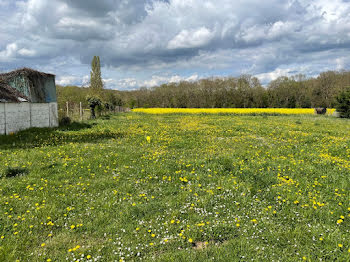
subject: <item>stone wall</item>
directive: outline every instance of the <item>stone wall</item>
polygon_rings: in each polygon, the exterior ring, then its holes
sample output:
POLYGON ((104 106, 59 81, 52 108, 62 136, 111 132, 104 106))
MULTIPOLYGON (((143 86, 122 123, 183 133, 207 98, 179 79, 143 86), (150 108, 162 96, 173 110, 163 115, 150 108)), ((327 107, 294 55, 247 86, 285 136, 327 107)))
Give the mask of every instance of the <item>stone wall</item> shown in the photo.
POLYGON ((58 122, 57 103, 0 103, 0 134, 8 134, 12 133, 32 127, 54 127, 58 126, 58 122))

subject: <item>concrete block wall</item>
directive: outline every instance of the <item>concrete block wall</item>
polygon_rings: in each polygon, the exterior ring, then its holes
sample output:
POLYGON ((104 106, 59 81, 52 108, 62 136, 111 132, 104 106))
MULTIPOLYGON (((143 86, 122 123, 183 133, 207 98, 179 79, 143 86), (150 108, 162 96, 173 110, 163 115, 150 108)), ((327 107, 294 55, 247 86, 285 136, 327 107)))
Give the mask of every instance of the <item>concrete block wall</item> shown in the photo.
POLYGON ((59 126, 58 113, 58 106, 57 102, 51 102, 53 103, 49 103, 50 117, 50 125, 48 126, 53 127, 57 127, 59 126))
POLYGON ((0 134, 8 134, 22 130, 32 127, 58 127, 58 120, 57 103, 0 103, 0 134))
POLYGON ((0 134, 5 134, 5 105, 4 103, 0 103, 0 134))
POLYGON ((30 104, 28 103, 5 103, 5 111, 6 117, 5 121, 6 127, 6 134, 14 133, 15 132, 29 128, 30 128, 30 104))
POLYGON ((30 122, 31 127, 49 127, 50 125, 50 117, 49 104, 45 103, 32 103, 31 106, 31 115, 30 119, 31 123, 30 122))

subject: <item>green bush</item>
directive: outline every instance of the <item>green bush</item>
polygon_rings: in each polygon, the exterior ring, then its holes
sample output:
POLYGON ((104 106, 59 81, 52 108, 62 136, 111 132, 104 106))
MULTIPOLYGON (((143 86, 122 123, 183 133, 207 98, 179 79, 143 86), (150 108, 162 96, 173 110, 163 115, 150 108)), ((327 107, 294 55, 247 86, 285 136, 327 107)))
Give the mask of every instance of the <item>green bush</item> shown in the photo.
POLYGON ((337 100, 336 109, 338 113, 339 111, 339 116, 342 118, 350 118, 350 88, 347 89, 340 93, 336 99, 337 100))

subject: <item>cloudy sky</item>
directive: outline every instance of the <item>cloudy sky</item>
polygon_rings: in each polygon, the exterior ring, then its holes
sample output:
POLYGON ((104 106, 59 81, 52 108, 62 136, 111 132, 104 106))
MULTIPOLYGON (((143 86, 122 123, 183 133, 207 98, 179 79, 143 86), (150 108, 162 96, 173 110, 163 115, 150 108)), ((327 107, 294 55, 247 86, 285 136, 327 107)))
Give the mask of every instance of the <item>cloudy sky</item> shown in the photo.
POLYGON ((66 85, 70 84, 83 85, 89 80, 90 63, 94 55, 99 55, 102 63, 102 74, 107 87, 120 90, 133 89, 143 86, 151 86, 166 82, 174 82, 184 80, 193 80, 213 76, 237 76, 241 74, 256 75, 264 84, 281 75, 291 75, 301 73, 312 77, 325 70, 350 70, 350 0, 163 0, 0 0, 0 72, 25 66, 56 74, 58 84, 66 85))

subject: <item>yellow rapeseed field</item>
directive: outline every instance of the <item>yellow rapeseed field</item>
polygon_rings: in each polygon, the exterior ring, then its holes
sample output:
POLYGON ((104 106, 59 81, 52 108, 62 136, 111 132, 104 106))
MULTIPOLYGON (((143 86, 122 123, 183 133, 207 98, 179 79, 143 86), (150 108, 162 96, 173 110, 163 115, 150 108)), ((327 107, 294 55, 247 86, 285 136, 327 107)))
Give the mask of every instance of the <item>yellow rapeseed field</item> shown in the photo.
MULTIPOLYGON (((311 108, 138 108, 131 111, 138 112, 150 114, 239 114, 237 115, 253 114, 288 115, 310 115, 315 114, 315 110, 311 108)), ((327 109, 327 114, 330 115, 334 113, 336 109, 327 109)))

